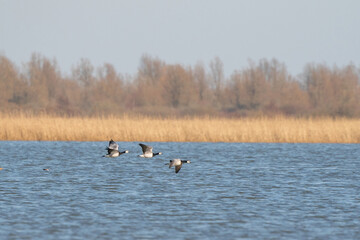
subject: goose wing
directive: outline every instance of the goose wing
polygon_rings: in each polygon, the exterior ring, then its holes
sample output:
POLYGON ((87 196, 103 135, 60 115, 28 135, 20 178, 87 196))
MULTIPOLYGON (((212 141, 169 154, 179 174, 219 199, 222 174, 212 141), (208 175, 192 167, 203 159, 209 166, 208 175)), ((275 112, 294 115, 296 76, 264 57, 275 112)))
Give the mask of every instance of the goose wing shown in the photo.
POLYGON ((175 173, 178 173, 180 170, 182 166, 182 164, 175 166, 175 173))
POLYGON ((118 151, 119 150, 109 148, 105 149, 108 151, 108 154, 111 154, 118 151))
POLYGON ((140 145, 144 154, 147 152, 149 153, 153 153, 152 152, 153 147, 145 145, 145 144, 140 143, 139 145, 140 145))
POLYGON ((109 142, 109 146, 108 149, 117 150, 118 150, 119 146, 116 142, 111 139, 109 142))

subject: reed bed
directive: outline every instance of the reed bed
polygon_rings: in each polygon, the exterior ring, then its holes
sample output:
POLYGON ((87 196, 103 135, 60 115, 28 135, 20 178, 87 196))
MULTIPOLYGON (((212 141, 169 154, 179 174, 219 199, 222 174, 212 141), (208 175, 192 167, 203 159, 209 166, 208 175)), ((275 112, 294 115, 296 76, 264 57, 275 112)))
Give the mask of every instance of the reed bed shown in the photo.
POLYGON ((37 115, 17 113, 19 114, 0 114, 0 140, 28 140, 51 141, 107 141, 111 139, 118 141, 130 141, 149 142, 153 141, 166 142, 265 142, 292 143, 360 143, 360 119, 336 118, 299 118, 279 116, 273 117, 240 118, 236 119, 212 117, 185 117, 180 119, 171 117, 166 118, 124 115, 120 117, 111 116, 101 117, 60 117, 43 114, 37 115))

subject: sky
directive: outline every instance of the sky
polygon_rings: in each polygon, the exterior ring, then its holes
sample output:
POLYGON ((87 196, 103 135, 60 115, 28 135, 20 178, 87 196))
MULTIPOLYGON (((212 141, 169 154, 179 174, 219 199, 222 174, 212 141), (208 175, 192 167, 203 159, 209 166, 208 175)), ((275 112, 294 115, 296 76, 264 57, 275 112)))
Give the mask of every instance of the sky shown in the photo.
POLYGON ((32 53, 38 53, 50 59, 56 59, 60 70, 67 75, 83 59, 88 59, 96 67, 111 63, 119 73, 132 75, 136 74, 141 58, 144 54, 161 59, 168 64, 181 64, 185 66, 203 63, 206 67, 216 56, 222 60, 226 77, 236 70, 241 70, 249 66, 249 61, 257 62, 262 59, 276 59, 285 65, 290 74, 295 75, 302 73, 306 64, 310 63, 341 67, 351 64, 360 67, 360 1, 356 0, 60 0, 0 0, 0 54, 8 58, 18 66, 29 61, 32 53))

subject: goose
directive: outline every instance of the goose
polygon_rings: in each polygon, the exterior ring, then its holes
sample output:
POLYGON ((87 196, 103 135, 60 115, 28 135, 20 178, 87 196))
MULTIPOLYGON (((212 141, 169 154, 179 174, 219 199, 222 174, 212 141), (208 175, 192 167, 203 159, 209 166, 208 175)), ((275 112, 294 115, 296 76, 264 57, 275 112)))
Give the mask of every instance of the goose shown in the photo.
POLYGON ((126 150, 122 152, 119 151, 119 146, 116 142, 111 139, 109 142, 109 147, 106 148, 106 149, 108 152, 108 154, 103 156, 104 157, 112 157, 112 158, 120 156, 122 154, 127 153, 130 151, 126 150))
POLYGON ((153 147, 145 145, 145 144, 140 143, 139 145, 141 146, 143 153, 142 155, 139 155, 140 157, 149 158, 153 157, 157 155, 162 155, 162 153, 161 152, 155 153, 152 152, 153 148, 153 147))
POLYGON ((183 163, 190 163, 192 162, 188 160, 172 159, 174 160, 170 160, 169 167, 170 168, 174 166, 175 166, 175 173, 178 173, 179 172, 181 168, 183 163))

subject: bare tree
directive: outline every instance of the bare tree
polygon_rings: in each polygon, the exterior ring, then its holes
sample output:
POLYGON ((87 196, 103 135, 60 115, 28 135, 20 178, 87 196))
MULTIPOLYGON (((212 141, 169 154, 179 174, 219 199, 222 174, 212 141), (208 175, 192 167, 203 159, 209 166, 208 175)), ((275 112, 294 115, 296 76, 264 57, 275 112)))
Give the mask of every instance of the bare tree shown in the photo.
POLYGON ((92 87, 95 82, 95 79, 93 75, 94 72, 94 68, 90 61, 87 59, 81 59, 79 64, 74 68, 72 72, 74 80, 79 81, 80 84, 86 88, 92 87))
POLYGON ((27 69, 27 73, 25 77, 29 85, 28 92, 28 104, 32 107, 39 110, 43 109, 44 110, 55 107, 55 101, 57 93, 58 86, 61 76, 57 69, 57 65, 55 60, 51 62, 50 60, 38 54, 32 54, 31 59, 26 65, 27 69))
POLYGON ((96 83, 92 91, 94 100, 93 107, 96 112, 112 114, 122 113, 121 112, 123 109, 123 82, 120 75, 118 75, 113 65, 106 63, 103 67, 99 68, 98 72, 99 76, 99 80, 96 83))
POLYGON ((329 115, 337 115, 352 116, 359 113, 359 104, 360 100, 359 95, 359 77, 354 66, 350 65, 342 69, 335 67, 331 69, 324 65, 308 65, 304 74, 306 82, 306 89, 308 93, 313 110, 316 114, 329 115))
POLYGON ((27 85, 26 82, 23 82, 18 71, 13 63, 9 59, 4 56, 0 56, 0 107, 2 110, 9 109, 16 107, 19 107, 25 103, 27 99, 26 98, 27 85))
POLYGON ((203 64, 199 63, 197 63, 194 68, 193 72, 194 84, 195 84, 198 98, 201 103, 204 102, 205 99, 209 88, 209 83, 207 79, 205 70, 203 64))
POLYGON ((162 61, 157 58, 153 58, 147 55, 143 55, 141 59, 140 64, 138 71, 137 77, 135 79, 135 84, 136 86, 134 91, 135 97, 135 105, 142 107, 143 106, 147 107, 150 106, 161 105, 161 96, 159 95, 160 87, 160 80, 163 73, 163 69, 165 65, 162 61))
POLYGON ((162 92, 166 103, 171 106, 176 108, 180 106, 180 104, 186 105, 188 102, 188 98, 189 96, 187 91, 189 84, 189 75, 184 68, 180 65, 168 65, 163 76, 162 81, 162 92))
POLYGON ((232 105, 234 105, 234 108, 239 109, 247 109, 246 98, 247 93, 246 93, 244 81, 244 77, 242 73, 236 71, 231 75, 228 90, 230 92, 230 96, 228 96, 232 105))
POLYGON ((222 93, 224 81, 224 76, 223 63, 220 59, 219 57, 215 57, 210 63, 211 75, 211 77, 213 85, 212 86, 213 88, 216 101, 217 106, 221 106, 222 102, 222 93))
POLYGON ((73 69, 72 74, 72 78, 79 83, 82 88, 81 97, 81 102, 79 103, 81 111, 88 113, 86 114, 90 114, 94 113, 94 109, 92 108, 93 102, 93 98, 92 93, 96 80, 93 74, 94 74, 94 68, 90 61, 86 59, 81 59, 79 64, 74 68, 73 69))

